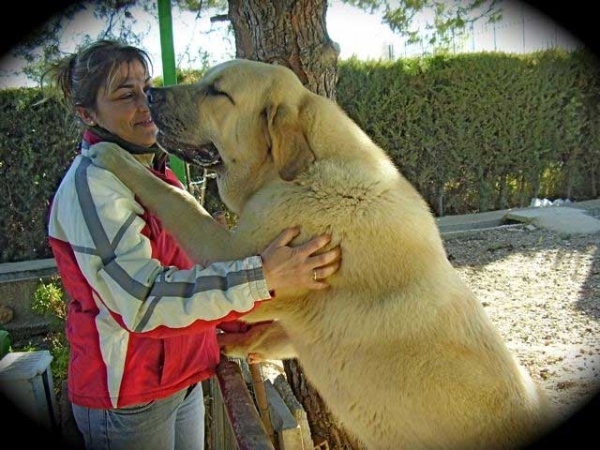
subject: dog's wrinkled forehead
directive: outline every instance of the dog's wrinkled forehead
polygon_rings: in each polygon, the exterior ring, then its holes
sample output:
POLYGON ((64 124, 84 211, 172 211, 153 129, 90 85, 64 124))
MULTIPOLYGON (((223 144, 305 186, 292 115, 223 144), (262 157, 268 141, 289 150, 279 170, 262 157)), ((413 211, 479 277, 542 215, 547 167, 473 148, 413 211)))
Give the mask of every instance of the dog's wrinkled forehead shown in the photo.
POLYGON ((256 61, 241 59, 235 59, 216 65, 206 71, 205 78, 215 78, 225 76, 229 76, 233 77, 237 76, 244 77, 248 76, 262 78, 272 76, 277 76, 276 73, 283 73, 283 71, 290 71, 284 67, 256 61))
POLYGON ((219 89, 230 90, 233 92, 240 92, 244 91, 251 92, 253 96, 261 92, 272 95, 284 90, 283 85, 289 99, 296 89, 300 91, 303 87, 295 73, 286 67, 255 61, 240 59, 235 59, 217 65, 209 69, 202 78, 201 83, 208 87, 213 87, 219 89))

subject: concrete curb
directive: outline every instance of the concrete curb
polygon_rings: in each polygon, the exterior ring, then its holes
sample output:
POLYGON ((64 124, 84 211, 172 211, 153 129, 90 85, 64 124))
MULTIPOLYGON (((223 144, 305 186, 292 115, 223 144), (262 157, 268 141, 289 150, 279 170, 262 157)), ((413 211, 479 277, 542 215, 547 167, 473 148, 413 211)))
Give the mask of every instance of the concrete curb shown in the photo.
POLYGON ((560 233, 575 234, 592 234, 600 232, 600 220, 594 218, 586 214, 585 210, 568 207, 555 206, 557 207, 550 207, 516 211, 508 213, 505 217, 508 220, 512 220, 521 222, 560 233))
POLYGON ((529 224, 541 228, 548 229, 555 232, 569 234, 592 234, 600 231, 600 199, 580 202, 574 202, 561 206, 539 207, 503 210, 455 216, 445 216, 437 219, 439 230, 444 237, 463 235, 513 225, 517 221, 520 226, 529 224))

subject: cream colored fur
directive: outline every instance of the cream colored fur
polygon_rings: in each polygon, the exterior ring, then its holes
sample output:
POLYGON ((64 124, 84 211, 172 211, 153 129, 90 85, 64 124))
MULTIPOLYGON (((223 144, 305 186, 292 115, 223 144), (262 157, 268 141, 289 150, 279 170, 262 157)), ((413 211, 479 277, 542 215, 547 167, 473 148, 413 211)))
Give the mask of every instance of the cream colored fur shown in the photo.
POLYGON ((229 342, 228 353, 239 356, 255 350, 270 358, 291 357, 289 346, 280 347, 280 337, 288 335, 307 377, 345 428, 369 449, 496 449, 517 448, 550 427, 544 395, 511 354, 480 303, 449 262, 434 218, 422 197, 401 174, 389 158, 336 104, 305 89, 289 69, 255 62, 235 60, 215 67, 197 84, 160 89, 163 98, 152 105, 152 113, 161 130, 187 144, 215 144, 224 162, 217 170, 220 196, 239 217, 237 228, 230 232, 216 223, 191 196, 161 182, 126 153, 107 143, 93 147, 94 162, 112 171, 140 197, 197 261, 232 259, 258 253, 286 227, 300 225, 302 230, 298 243, 327 231, 333 234, 332 246, 342 246, 342 267, 330 278, 330 290, 278 292, 275 299, 265 303, 243 319, 252 322, 276 319, 275 326, 257 328, 255 340, 229 342))

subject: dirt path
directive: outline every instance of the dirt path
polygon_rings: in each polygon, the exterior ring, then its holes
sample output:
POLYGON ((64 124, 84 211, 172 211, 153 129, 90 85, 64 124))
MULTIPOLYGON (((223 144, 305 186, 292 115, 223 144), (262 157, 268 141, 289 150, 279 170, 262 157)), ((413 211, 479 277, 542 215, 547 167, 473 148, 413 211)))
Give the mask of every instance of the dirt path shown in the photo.
POLYGON ((598 393, 600 386, 600 234, 575 236, 561 235, 540 229, 530 229, 520 226, 484 231, 468 236, 445 239, 446 250, 452 263, 475 292, 510 347, 536 380, 544 386, 553 401, 567 417, 598 393))

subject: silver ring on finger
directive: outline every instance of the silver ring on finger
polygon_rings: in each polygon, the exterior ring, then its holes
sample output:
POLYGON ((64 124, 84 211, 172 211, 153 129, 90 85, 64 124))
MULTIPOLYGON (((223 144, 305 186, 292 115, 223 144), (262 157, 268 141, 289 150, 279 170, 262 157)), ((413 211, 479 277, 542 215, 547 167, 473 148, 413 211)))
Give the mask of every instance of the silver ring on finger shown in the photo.
POLYGON ((317 271, 316 269, 313 269, 312 274, 313 281, 317 281, 318 280, 317 271))

